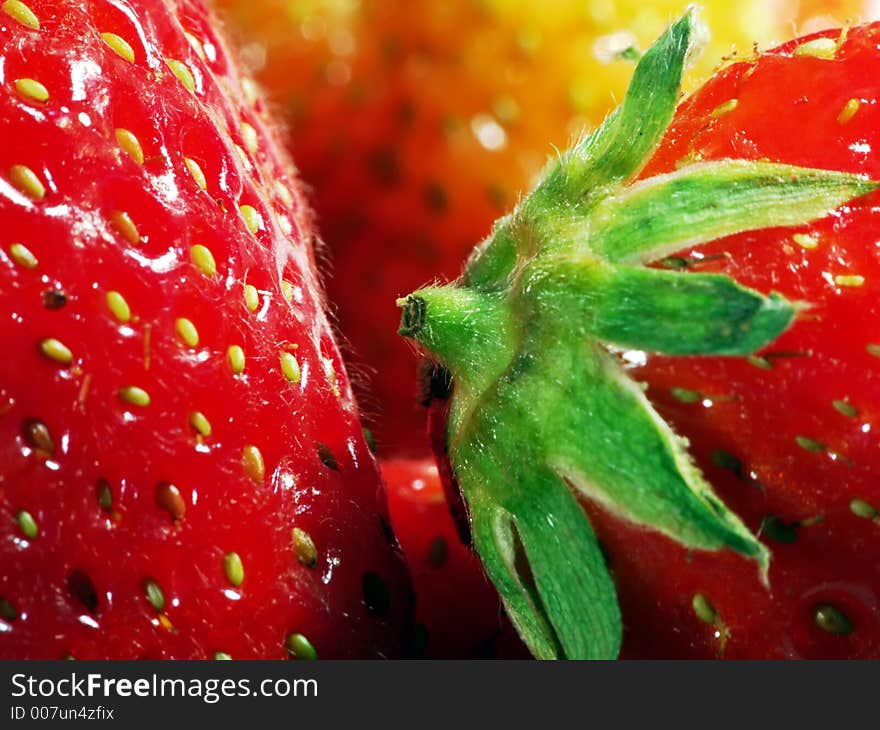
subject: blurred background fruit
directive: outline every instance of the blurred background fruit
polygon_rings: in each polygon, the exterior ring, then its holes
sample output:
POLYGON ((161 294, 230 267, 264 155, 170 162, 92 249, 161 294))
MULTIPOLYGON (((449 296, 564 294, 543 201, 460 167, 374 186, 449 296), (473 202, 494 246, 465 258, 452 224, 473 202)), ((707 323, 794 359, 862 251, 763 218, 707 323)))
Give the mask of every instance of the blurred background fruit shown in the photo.
MULTIPOLYGON (((396 332, 399 317, 394 299, 438 275, 454 278, 470 248, 487 233, 493 220, 509 209, 557 147, 561 149, 582 130, 596 125, 622 96, 633 68, 626 49, 647 46, 685 5, 684 0, 448 0, 217 0, 242 44, 246 63, 274 100, 276 111, 287 123, 291 148, 305 180, 311 184, 320 230, 327 245, 327 289, 345 339, 352 370, 360 374, 360 402, 375 433, 380 454, 418 454, 427 452, 413 354, 396 332)), ((691 77, 695 80, 711 72, 725 56, 750 54, 754 42, 763 47, 794 34, 875 15, 866 0, 706 0, 702 5, 712 36, 691 77)))

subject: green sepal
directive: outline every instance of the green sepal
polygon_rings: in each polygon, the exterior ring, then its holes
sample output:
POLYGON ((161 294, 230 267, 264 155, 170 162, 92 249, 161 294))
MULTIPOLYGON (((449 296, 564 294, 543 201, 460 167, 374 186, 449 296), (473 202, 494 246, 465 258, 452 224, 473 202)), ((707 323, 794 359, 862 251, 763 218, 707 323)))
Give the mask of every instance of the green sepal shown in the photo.
POLYGON ((689 456, 686 442, 676 435, 654 409, 639 386, 628 378, 607 352, 595 345, 586 345, 576 356, 577 377, 571 379, 569 396, 579 407, 564 409, 557 417, 555 427, 557 435, 549 459, 556 471, 586 497, 626 520, 664 533, 682 545, 695 549, 716 550, 727 547, 758 561, 763 573, 769 564, 769 552, 739 519, 718 499, 689 456))
POLYGON ((474 545, 500 595, 513 624, 537 658, 614 659, 619 651, 622 633, 622 625, 614 586, 595 536, 578 503, 564 483, 547 468, 523 458, 504 465, 488 464, 469 449, 477 442, 459 452, 464 467, 456 473, 469 508, 474 545), (512 491, 503 498, 504 508, 483 489, 487 478, 510 485, 512 491))
POLYGON ((552 208, 559 204, 588 204, 591 199, 601 196, 609 188, 633 178, 644 166, 658 145, 672 118, 679 99, 682 77, 689 59, 705 41, 705 29, 692 5, 642 56, 635 70, 623 103, 611 113, 600 127, 552 164, 529 201, 537 207, 545 204, 552 208))
POLYGON ((589 233, 583 238, 592 253, 612 262, 639 263, 655 261, 675 252, 733 234, 764 228, 799 225, 825 216, 846 202, 876 189, 878 184, 862 176, 847 173, 741 160, 725 160, 695 164, 670 174, 656 176, 634 184, 602 200, 589 215, 589 233))
POLYGON ((739 285, 727 276, 707 274, 682 275, 666 271, 622 268, 615 271, 605 289, 601 307, 596 310, 593 326, 597 338, 609 344, 669 355, 748 355, 772 342, 790 325, 798 310, 796 305, 775 292, 767 296, 739 285))
POLYGON ((576 315, 588 335, 610 345, 672 355, 748 355, 773 341, 791 324, 800 306, 775 293, 768 296, 740 285, 729 277, 718 274, 683 273, 664 270, 608 265, 588 256, 572 256, 540 260, 524 271, 524 288, 539 293, 535 307, 553 308, 546 315, 559 319, 576 315))

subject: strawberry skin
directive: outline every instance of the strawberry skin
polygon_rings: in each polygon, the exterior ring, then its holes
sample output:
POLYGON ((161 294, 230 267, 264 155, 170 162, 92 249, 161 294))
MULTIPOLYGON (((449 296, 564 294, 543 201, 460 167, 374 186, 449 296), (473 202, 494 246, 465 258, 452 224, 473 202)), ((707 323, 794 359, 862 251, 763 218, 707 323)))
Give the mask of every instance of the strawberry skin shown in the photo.
POLYGON ((387 525, 385 499, 376 464, 363 439, 357 408, 325 312, 314 266, 312 222, 293 168, 281 148, 253 83, 241 77, 205 6, 198 0, 91 0, 75 3, 9 0, 0 13, 4 44, 0 85, 0 128, 9 142, 0 151, 0 479, 0 655, 4 658, 198 658, 373 657, 400 654, 408 623, 409 584, 387 525))

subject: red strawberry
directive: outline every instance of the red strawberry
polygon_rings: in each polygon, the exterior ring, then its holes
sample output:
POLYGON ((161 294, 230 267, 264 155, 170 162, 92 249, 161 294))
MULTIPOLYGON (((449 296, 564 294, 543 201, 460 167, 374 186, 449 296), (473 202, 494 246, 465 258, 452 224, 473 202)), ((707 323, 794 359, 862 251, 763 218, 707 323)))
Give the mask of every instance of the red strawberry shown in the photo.
POLYGON ((406 631, 408 588, 402 564, 383 526, 386 506, 376 465, 362 437, 357 408, 325 314, 313 262, 313 228, 296 177, 251 82, 241 77, 201 0, 93 0, 77 3, 7 0, 0 15, 3 33, 0 126, 7 142, 0 153, 0 440, 0 655, 4 658, 203 658, 364 657, 396 655, 406 631))
POLYGON ((386 483, 392 524, 406 556, 416 592, 416 616, 421 655, 427 658, 458 658, 528 656, 503 614, 497 594, 488 580, 476 555, 461 542, 444 496, 439 474, 433 460, 394 459, 382 462, 382 473, 386 483))
POLYGON ((880 313, 880 208, 872 179, 880 178, 880 75, 880 23, 806 37, 724 69, 674 111, 683 61, 692 52, 696 26, 689 12, 641 59, 625 102, 600 129, 551 166, 535 190, 472 256, 461 279, 453 285, 427 288, 405 299, 402 330, 449 367, 455 380, 444 446, 467 503, 474 541, 520 632, 538 656, 614 657, 623 643, 624 656, 697 657, 880 657, 880 575, 877 570, 880 452, 876 447, 880 331, 872 324, 880 313), (587 521, 573 495, 587 500, 587 521))

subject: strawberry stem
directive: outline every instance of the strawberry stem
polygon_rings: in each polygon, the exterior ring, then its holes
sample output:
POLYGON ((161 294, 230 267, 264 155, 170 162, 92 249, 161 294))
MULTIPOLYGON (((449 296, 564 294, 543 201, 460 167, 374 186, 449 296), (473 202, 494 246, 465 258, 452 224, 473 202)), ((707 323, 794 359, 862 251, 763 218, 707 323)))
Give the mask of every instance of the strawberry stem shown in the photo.
POLYGON ((399 334, 416 340, 439 360, 447 364, 459 388, 477 393, 483 390, 502 374, 504 364, 513 356, 515 344, 512 317, 507 299, 501 295, 483 292, 451 285, 426 288, 397 302, 403 309, 399 334), (499 369, 493 369, 491 364, 496 364, 499 369))
POLYGON ((663 136, 679 97, 681 75, 702 34, 693 7, 641 57, 625 100, 598 130, 552 163, 534 191, 509 215, 497 222, 491 236, 475 251, 457 283, 424 288, 397 302, 403 309, 400 331, 450 370, 454 384, 446 433, 448 455, 469 512, 474 544, 517 629, 537 658, 615 658, 623 634, 614 586, 591 527, 574 494, 593 501, 619 517, 664 534, 687 548, 709 550, 731 549, 756 562, 766 582, 770 552, 718 497, 693 463, 684 440, 675 434, 606 348, 615 345, 674 355, 747 355, 770 343, 794 321, 798 306, 777 294, 766 295, 746 288, 727 277, 640 267, 686 247, 740 231, 810 222, 878 186, 860 176, 741 160, 691 165, 674 173, 632 183, 663 136))

